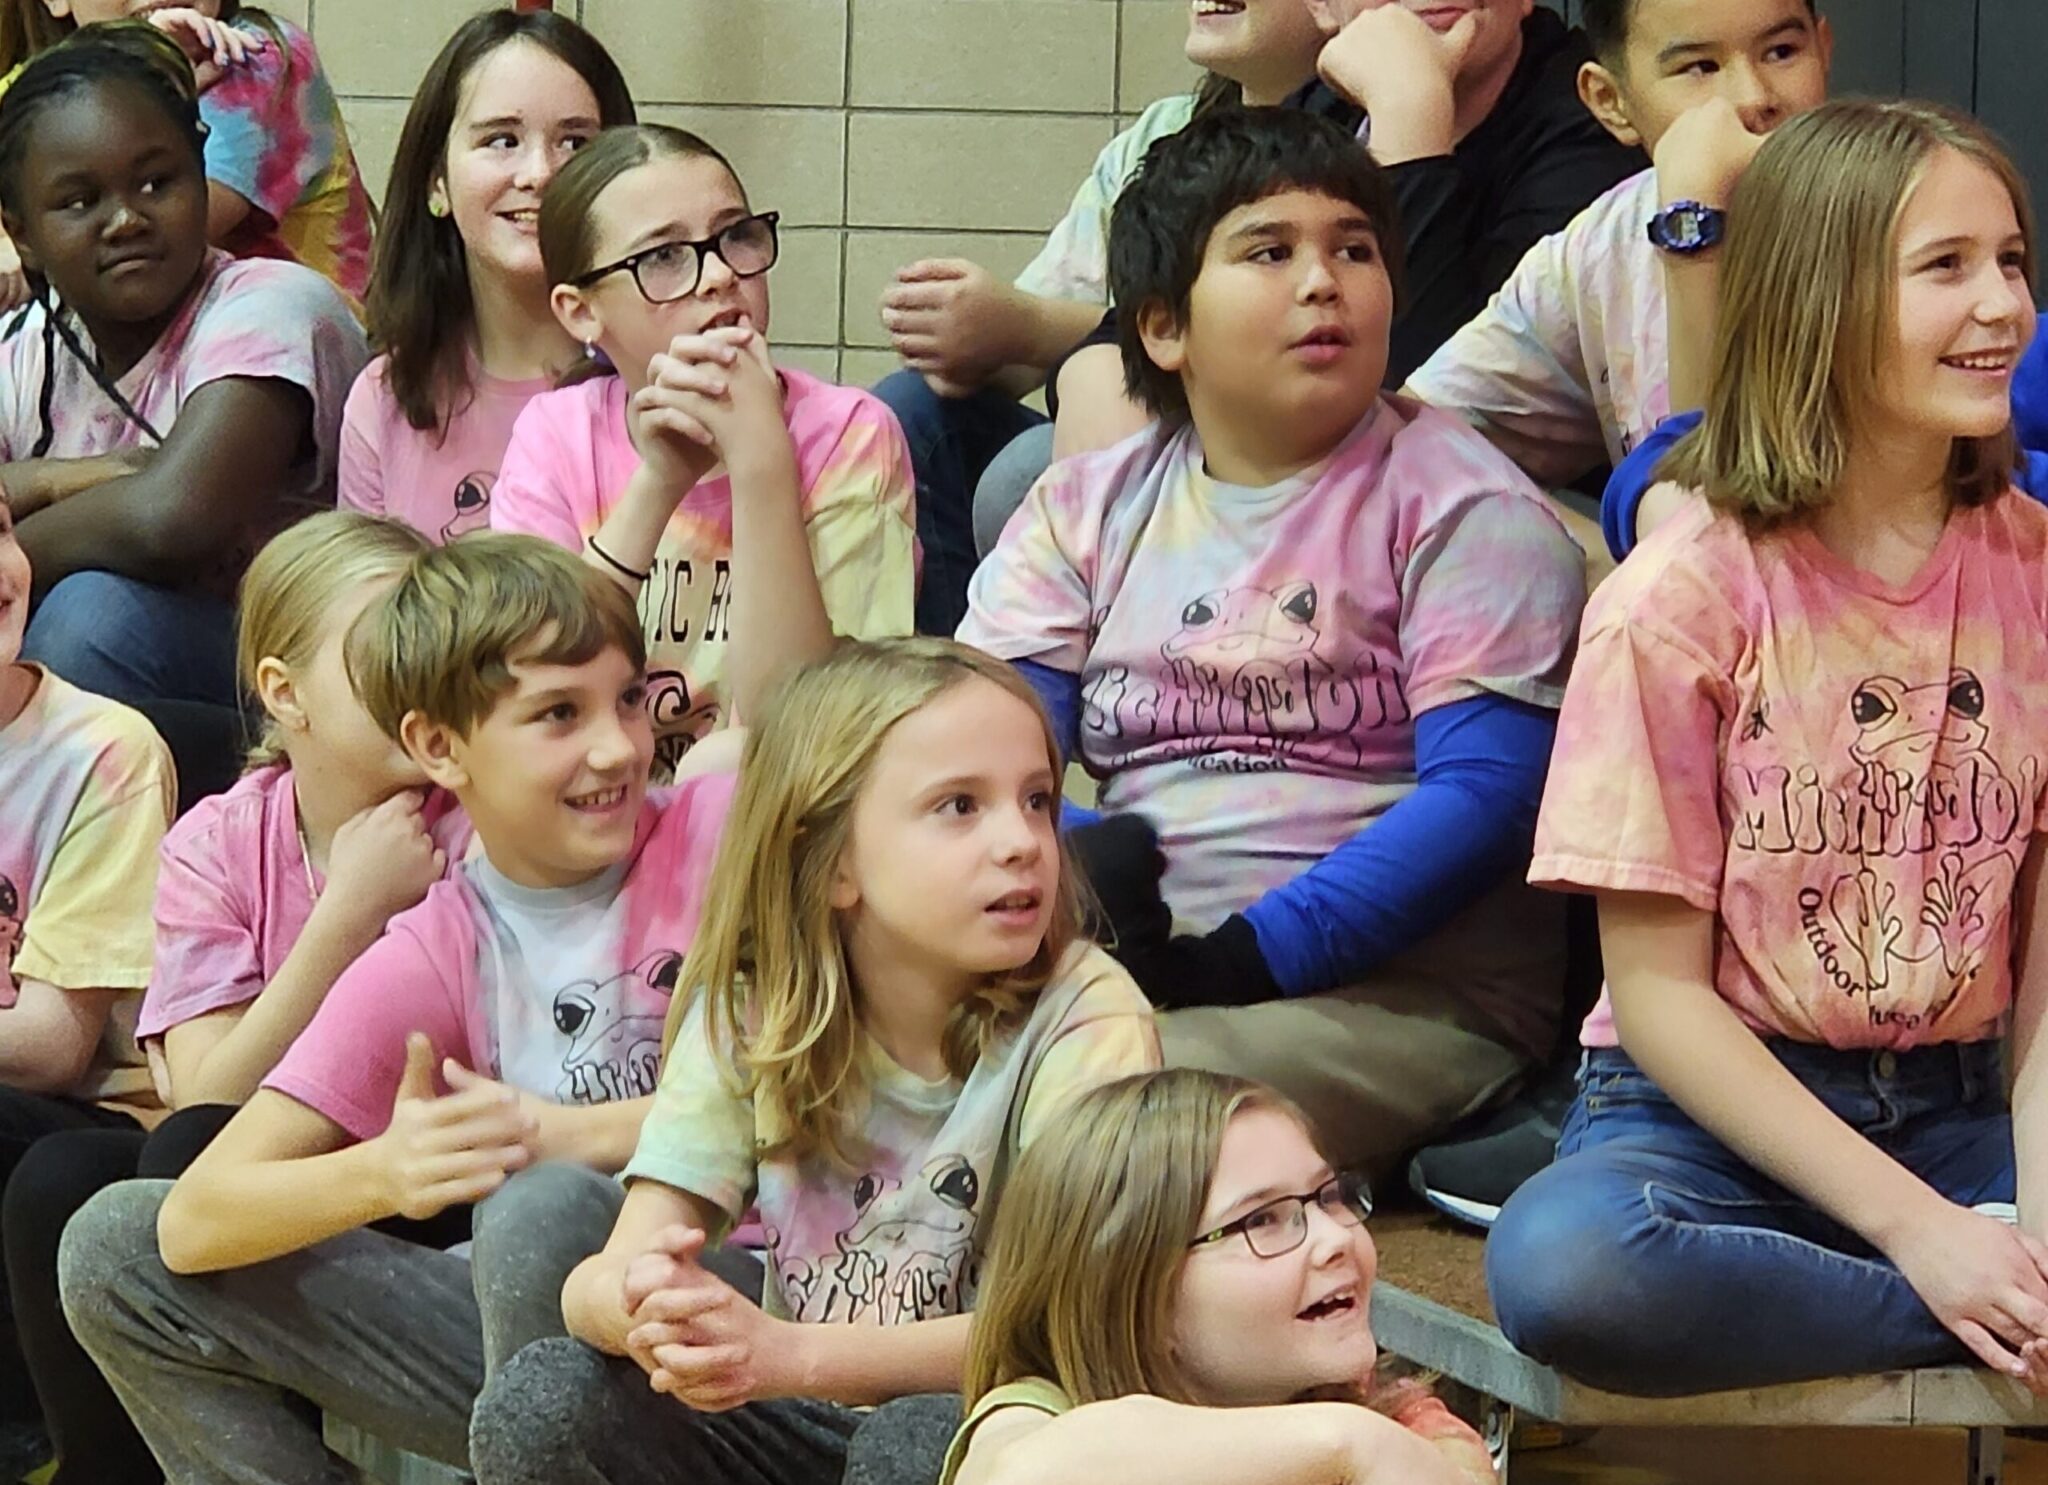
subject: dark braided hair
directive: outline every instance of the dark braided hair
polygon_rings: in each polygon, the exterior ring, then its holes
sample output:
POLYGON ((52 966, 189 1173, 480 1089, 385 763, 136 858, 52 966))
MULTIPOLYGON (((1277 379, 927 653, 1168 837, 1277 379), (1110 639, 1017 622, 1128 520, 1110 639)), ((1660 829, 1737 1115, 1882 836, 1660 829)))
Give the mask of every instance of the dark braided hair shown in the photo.
MULTIPOLYGON (((35 119, 51 105, 91 86, 125 82, 141 90, 165 111, 203 169, 206 127, 200 118, 197 87, 192 68, 179 47, 147 22, 117 22, 85 27, 32 59, 0 101, 0 210, 17 222, 23 214, 21 173, 35 119)), ((44 343, 43 378, 39 396, 40 432, 30 457, 46 455, 53 436, 51 405, 54 392, 54 360, 59 342, 86 370, 98 387, 145 436, 161 445, 162 437, 124 396, 68 322, 41 271, 30 272, 31 303, 7 325, 3 336, 12 337, 40 310, 44 343)))

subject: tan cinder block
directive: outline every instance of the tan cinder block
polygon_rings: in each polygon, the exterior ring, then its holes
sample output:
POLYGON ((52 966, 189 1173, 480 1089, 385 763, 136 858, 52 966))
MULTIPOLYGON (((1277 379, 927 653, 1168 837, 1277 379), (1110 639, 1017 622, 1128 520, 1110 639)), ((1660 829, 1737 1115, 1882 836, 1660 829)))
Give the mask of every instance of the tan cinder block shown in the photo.
POLYGON ((470 0, 321 0, 313 13, 313 36, 331 81, 339 94, 410 100, 425 69, 457 26, 480 7, 470 0))
POLYGON ((372 197, 381 204, 384 198, 391 160, 410 104, 399 100, 345 97, 340 100, 343 116, 364 182, 372 197))
POLYGON ((834 344, 839 336, 841 277, 841 234, 836 228, 783 231, 780 235, 781 250, 776 267, 771 272, 771 335, 791 343, 834 344))
POLYGON ((1111 119, 1101 116, 854 112, 849 121, 847 173, 847 223, 856 226, 1046 231, 1062 216, 1077 183, 1112 135, 1111 119))
POLYGON ((1118 112, 1135 115, 1154 100, 1191 89, 1199 80, 1201 71, 1187 61, 1184 50, 1188 26, 1188 0, 1122 0, 1122 22, 1118 71, 1118 112))
POLYGON ((862 387, 871 387, 886 376, 901 368, 901 363, 892 351, 848 348, 841 353, 839 378, 844 384, 862 387))
POLYGON ((805 345, 778 345, 773 346, 773 358, 778 365, 797 368, 828 381, 840 381, 839 372, 840 353, 836 347, 805 345))
POLYGON ((271 0, 262 7, 271 14, 294 24, 303 29, 308 29, 310 25, 310 0, 271 0))
POLYGON ((979 264, 1006 283, 1013 278, 1041 247, 1042 237, 1031 233, 900 232, 867 230, 848 233, 845 300, 841 341, 848 346, 887 348, 888 338, 879 321, 879 298, 899 267, 922 258, 964 258, 979 264))
POLYGON ((585 0, 585 23, 617 57, 639 102, 655 102, 838 106, 844 103, 847 35, 846 0, 585 0))
POLYGON ((851 101, 855 107, 1029 110, 1105 114, 1114 108, 1116 9, 1111 0, 852 0, 851 101))
POLYGON ((784 228, 820 225, 838 226, 843 220, 845 114, 838 110, 663 106, 641 110, 644 119, 678 125, 702 135, 732 161, 756 209, 780 211, 784 228))

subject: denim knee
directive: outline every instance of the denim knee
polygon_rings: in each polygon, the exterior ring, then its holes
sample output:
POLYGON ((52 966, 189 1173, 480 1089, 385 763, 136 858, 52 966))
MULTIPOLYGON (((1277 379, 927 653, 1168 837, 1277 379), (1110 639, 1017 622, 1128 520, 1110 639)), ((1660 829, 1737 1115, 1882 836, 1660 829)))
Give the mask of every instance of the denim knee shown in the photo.
POLYGON ((915 458, 920 458, 934 438, 942 434, 949 414, 948 401, 934 392, 921 374, 908 370, 899 370, 886 376, 874 386, 871 393, 895 414, 915 458))
POLYGON ((485 1385, 472 1410, 470 1430, 470 1466, 481 1485, 549 1485, 562 1479, 582 1478, 590 1459, 617 1422, 612 1410, 599 1405, 598 1398, 613 1382, 609 1359, 579 1340, 561 1337, 539 1340, 521 1350, 485 1385))
POLYGON ((1568 1163, 1541 1171, 1511 1197, 1488 1235, 1485 1256, 1487 1287, 1500 1329, 1522 1353, 1579 1378, 1609 1371, 1655 1321, 1638 1304, 1642 1291, 1614 1212, 1573 1181, 1568 1163), (1563 1170, 1566 1180, 1552 1179, 1563 1170))

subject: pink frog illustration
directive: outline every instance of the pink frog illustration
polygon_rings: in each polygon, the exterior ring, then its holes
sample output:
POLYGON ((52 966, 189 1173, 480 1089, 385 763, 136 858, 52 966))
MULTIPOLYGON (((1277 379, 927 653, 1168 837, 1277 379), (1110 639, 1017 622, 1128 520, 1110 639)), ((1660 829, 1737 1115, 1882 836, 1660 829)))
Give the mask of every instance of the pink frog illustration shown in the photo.
POLYGON ((1866 849, 1860 870, 1836 880, 1829 894, 1829 908, 1851 951, 1861 959, 1873 997, 1891 988, 1895 964, 1916 966, 1936 961, 1953 988, 1928 1014, 1938 1016, 1982 966, 1999 911, 2010 900, 2019 864, 2008 839, 1970 830, 1986 792, 2005 785, 2004 773, 1988 751, 1984 688, 1973 672, 1959 668, 1944 681, 1913 687, 1886 675, 1867 680, 1853 692, 1849 710, 1860 731, 1848 750, 1860 769, 1861 796, 1882 824, 1891 851, 1866 849), (1921 885, 1919 902, 1904 901, 1891 862, 1911 861, 1910 880, 1921 885), (1925 879, 1919 863, 1936 851, 1940 855, 1932 879, 1925 879))
POLYGON ((863 1174, 854 1185, 855 1220, 833 1238, 837 1252, 814 1261, 791 1257, 779 1264, 779 1275, 791 1313, 809 1321, 871 1320, 886 1325, 956 1314, 966 1308, 968 1267, 972 1254, 980 1181, 971 1162, 959 1154, 946 1154, 929 1159, 913 1181, 898 1181, 871 1171, 863 1174))
POLYGON ((565 1104, 589 1105, 648 1096, 656 1090, 665 1010, 641 1014, 646 988, 672 996, 683 957, 674 951, 660 950, 647 956, 631 970, 601 984, 585 981, 573 983, 557 993, 553 1006, 553 1025, 569 1042, 556 1095, 565 1104))
POLYGON ((490 499, 496 476, 491 470, 470 473, 459 481, 453 493, 453 515, 438 534, 444 543, 474 531, 484 529, 488 525, 490 499))
POLYGON ((12 960, 22 938, 23 926, 19 892, 11 880, 0 874, 0 1009, 11 1008, 18 1000, 18 988, 12 973, 12 960))
POLYGON ((1223 728, 1277 734, 1350 729, 1364 710, 1359 688, 1319 653, 1318 594, 1314 583, 1299 580, 1272 591, 1255 587, 1213 590, 1195 598, 1182 609, 1182 627, 1160 647, 1175 680, 1195 706, 1209 710, 1223 728))

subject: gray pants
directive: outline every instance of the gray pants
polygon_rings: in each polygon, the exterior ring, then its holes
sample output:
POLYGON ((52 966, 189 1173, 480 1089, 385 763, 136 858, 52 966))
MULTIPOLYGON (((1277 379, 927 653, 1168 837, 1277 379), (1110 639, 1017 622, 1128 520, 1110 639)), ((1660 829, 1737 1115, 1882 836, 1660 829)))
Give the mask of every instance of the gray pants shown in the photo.
POLYGON ((570 1269, 606 1242, 624 1195, 617 1183, 580 1166, 548 1165, 521 1173, 477 1209, 472 1257, 434 1251, 361 1229, 300 1252, 237 1270, 192 1276, 171 1275, 157 1253, 156 1220, 170 1182, 134 1181, 101 1192, 69 1223, 58 1258, 60 1284, 73 1333, 101 1368, 173 1485, 355 1485, 355 1472, 322 1444, 319 1412, 331 1412, 394 1446, 459 1467, 466 1464, 470 1412, 483 1383, 530 1342, 564 1333, 558 1296, 570 1269))
POLYGON ((563 1337, 534 1343, 494 1376, 476 1403, 471 1430, 471 1461, 480 1485, 840 1485, 933 1485, 961 1411, 956 1396, 908 1397, 869 1413, 805 1398, 754 1403, 721 1413, 701 1413, 651 1389, 645 1372, 631 1359, 605 1356, 581 1342, 563 1337))

